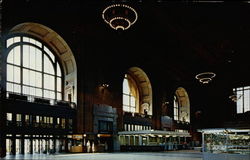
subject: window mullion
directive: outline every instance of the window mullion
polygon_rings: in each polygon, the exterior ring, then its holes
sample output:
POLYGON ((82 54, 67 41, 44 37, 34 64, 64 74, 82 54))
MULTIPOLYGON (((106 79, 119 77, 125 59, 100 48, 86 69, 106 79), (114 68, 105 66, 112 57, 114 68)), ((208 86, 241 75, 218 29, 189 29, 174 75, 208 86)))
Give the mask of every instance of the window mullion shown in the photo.
MULTIPOLYGON (((20 47, 20 80, 21 94, 23 94, 23 44, 21 44, 20 47)), ((21 35, 21 42, 23 42, 23 38, 21 35)))
POLYGON ((44 97, 44 51, 45 53, 44 49, 44 46, 42 43, 42 97, 44 97))
POLYGON ((54 82, 55 80, 54 92, 56 101, 58 99, 57 96, 57 62, 55 57, 54 61, 55 60, 54 64, 53 62, 54 70, 55 76, 54 74, 55 79, 54 82))
POLYGON ((242 113, 244 113, 244 109, 245 101, 244 94, 245 96, 245 90, 243 86, 242 95, 242 99, 243 97, 242 102, 242 113))

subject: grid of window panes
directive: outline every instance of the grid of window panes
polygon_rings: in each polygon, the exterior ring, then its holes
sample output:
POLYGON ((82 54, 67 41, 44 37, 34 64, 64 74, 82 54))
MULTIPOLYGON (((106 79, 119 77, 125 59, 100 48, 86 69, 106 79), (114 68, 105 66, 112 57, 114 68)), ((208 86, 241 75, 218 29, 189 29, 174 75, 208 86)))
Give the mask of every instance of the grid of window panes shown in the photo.
POLYGON ((136 106, 136 97, 133 96, 131 92, 131 88, 130 90, 127 74, 126 73, 123 83, 123 111, 128 112, 135 112, 136 106))
POLYGON ((146 125, 142 125, 130 124, 125 123, 124 126, 124 131, 136 131, 147 130, 151 130, 151 126, 146 125))
POLYGON ((7 41, 6 46, 9 50, 7 61, 7 91, 12 92, 40 97, 61 100, 62 98, 62 75, 60 66, 56 58, 52 52, 45 45, 38 41, 34 39, 29 37, 17 36, 18 37, 9 38, 7 41))
POLYGON ((179 120, 179 108, 178 101, 175 95, 174 98, 174 120, 179 120))
POLYGON ((244 86, 246 87, 242 87, 234 89, 233 90, 236 94, 239 99, 238 99, 236 103, 237 107, 237 113, 244 113, 248 111, 250 111, 250 86, 244 86))

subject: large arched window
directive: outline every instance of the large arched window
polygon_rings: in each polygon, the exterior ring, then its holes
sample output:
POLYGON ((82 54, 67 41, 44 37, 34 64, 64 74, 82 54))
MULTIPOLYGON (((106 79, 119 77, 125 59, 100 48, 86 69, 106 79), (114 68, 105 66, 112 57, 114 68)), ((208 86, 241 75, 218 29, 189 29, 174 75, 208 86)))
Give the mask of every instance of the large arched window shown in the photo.
POLYGON ((126 112, 134 112, 132 113, 136 112, 136 104, 138 100, 138 89, 135 82, 132 78, 132 77, 126 74, 123 82, 123 110, 126 112))
POLYGON ((6 84, 6 90, 9 92, 13 92, 28 95, 36 96, 40 97, 53 99, 62 100, 62 73, 60 65, 56 57, 50 49, 46 45, 41 42, 30 37, 22 36, 16 36, 11 38, 7 39, 6 45, 8 53, 6 71, 7 71, 6 84))
POLYGON ((174 120, 179 120, 179 105, 178 100, 176 96, 174 96, 174 120))
POLYGON ((131 67, 127 72, 125 75, 123 82, 123 111, 128 112, 137 113, 147 115, 152 115, 153 111, 152 102, 152 90, 150 81, 145 72, 141 69, 137 67, 131 67))
POLYGON ((175 91, 174 100, 174 120, 185 122, 190 122, 190 106, 189 97, 186 90, 184 88, 180 87, 175 91))

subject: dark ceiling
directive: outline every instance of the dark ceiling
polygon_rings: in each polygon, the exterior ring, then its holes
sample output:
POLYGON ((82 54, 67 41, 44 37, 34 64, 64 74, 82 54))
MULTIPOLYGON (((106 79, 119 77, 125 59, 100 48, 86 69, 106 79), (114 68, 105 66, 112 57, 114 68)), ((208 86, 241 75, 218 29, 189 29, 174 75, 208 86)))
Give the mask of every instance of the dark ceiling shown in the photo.
MULTIPOLYGON (((250 85, 250 65, 249 61, 250 45, 250 3, 244 2, 205 2, 149 0, 123 1, 138 11, 138 21, 126 31, 118 32, 112 29, 102 20, 101 13, 105 7, 114 2, 109 0, 92 0, 88 1, 58 0, 5 0, 3 3, 3 19, 2 24, 3 34, 16 25, 27 21, 40 23, 54 30, 66 40, 80 63, 94 65, 92 60, 101 67, 107 68, 118 69, 122 66, 126 68, 137 65, 145 70, 149 77, 154 77, 155 81, 164 81, 168 79, 178 85, 181 84, 189 87, 196 88, 196 102, 192 101, 192 106, 196 105, 201 107, 212 106, 210 111, 220 105, 225 105, 229 104, 228 95, 216 94, 218 88, 222 88, 219 92, 224 92, 224 88, 230 89, 236 87, 250 85), (216 73, 216 76, 210 84, 210 88, 205 88, 195 78, 196 74, 208 71, 216 73), (215 102, 209 102, 212 98, 215 102), (222 104, 221 100, 227 102, 222 104), (208 104, 203 104, 205 100, 208 104)), ((110 72, 111 77, 114 72, 110 72)), ((195 110, 200 109, 197 106, 195 110)))
POLYGON ((112 1, 99 1, 95 0, 89 1, 57 0, 50 1, 28 0, 7 0, 3 5, 3 31, 8 30, 16 24, 28 21, 41 22, 55 30, 66 39, 67 43, 72 43, 72 46, 77 46, 76 41, 81 41, 81 44, 88 47, 101 57, 104 55, 112 60, 116 64, 116 59, 124 55, 133 55, 134 58, 129 58, 132 63, 138 63, 150 65, 157 69, 164 70, 166 74, 173 75, 174 79, 180 81, 193 81, 196 74, 202 72, 211 71, 217 74, 215 80, 230 84, 228 85, 237 85, 250 82, 248 74, 246 74, 250 68, 248 57, 250 50, 250 4, 241 2, 225 2, 221 3, 180 1, 137 1, 133 3, 128 3, 137 10, 139 17, 137 22, 130 28, 123 32, 118 32, 110 28, 101 18, 101 12, 112 1))

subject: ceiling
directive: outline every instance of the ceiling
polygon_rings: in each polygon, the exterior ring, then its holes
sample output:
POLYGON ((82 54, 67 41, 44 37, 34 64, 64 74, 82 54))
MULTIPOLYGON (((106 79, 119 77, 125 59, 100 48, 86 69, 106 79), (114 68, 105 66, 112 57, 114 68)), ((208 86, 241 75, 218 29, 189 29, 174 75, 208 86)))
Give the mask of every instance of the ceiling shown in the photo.
MULTIPOLYGON (((228 98, 231 93, 223 93, 235 87, 250 85, 250 64, 249 60, 250 46, 250 3, 242 2, 227 2, 219 3, 205 2, 150 0, 137 0, 132 2, 128 0, 126 2, 138 12, 138 21, 130 28, 122 32, 118 32, 110 28, 103 20, 101 16, 103 9, 114 2, 109 0, 87 0, 83 1, 63 0, 7 0, 3 2, 3 15, 2 26, 3 34, 16 25, 27 21, 40 23, 54 30, 65 39, 75 55, 78 65, 85 65, 85 67, 78 68, 78 72, 84 69, 92 71, 90 66, 99 66, 100 69, 107 68, 111 70, 108 76, 114 76, 113 71, 122 67, 127 69, 134 66, 142 68, 147 74, 150 80, 154 79, 155 83, 161 82, 161 84, 166 82, 166 86, 159 86, 164 89, 168 89, 168 82, 173 82, 177 87, 184 86, 192 100, 191 103, 193 111, 206 109, 207 115, 212 115, 217 118, 221 117, 221 113, 231 112, 229 108, 225 109, 228 105, 232 105, 228 98), (199 73, 209 71, 216 73, 216 77, 207 85, 202 85, 195 79, 195 75, 199 73), (194 94, 190 94, 190 88, 195 90, 194 94), (215 113, 214 110, 220 111, 215 113)), ((231 111, 235 108, 231 106, 231 111)))
POLYGON ((205 2, 150 0, 152 1, 124 1, 138 11, 138 21, 126 31, 120 32, 111 29, 101 18, 101 13, 104 8, 115 1, 102 0, 95 0, 80 2, 69 0, 38 1, 32 0, 21 0, 19 1, 9 0, 4 2, 3 13, 3 17, 7 15, 3 22, 6 30, 21 22, 30 21, 39 22, 57 31, 72 46, 73 50, 75 46, 83 46, 95 56, 110 59, 113 64, 120 65, 118 60, 122 55, 125 61, 129 61, 127 65, 136 64, 143 66, 150 66, 148 70, 161 70, 161 75, 166 75, 179 82, 194 83, 198 82, 195 78, 196 74, 203 72, 211 71, 216 73, 216 77, 214 80, 229 86, 238 86, 244 84, 249 83, 250 79, 247 73, 250 68, 250 64, 248 58, 250 51, 250 3, 238 2, 228 2, 218 3, 205 2), (45 17, 39 19, 38 20, 37 16, 45 17), (17 6, 14 10, 12 6, 17 6))

